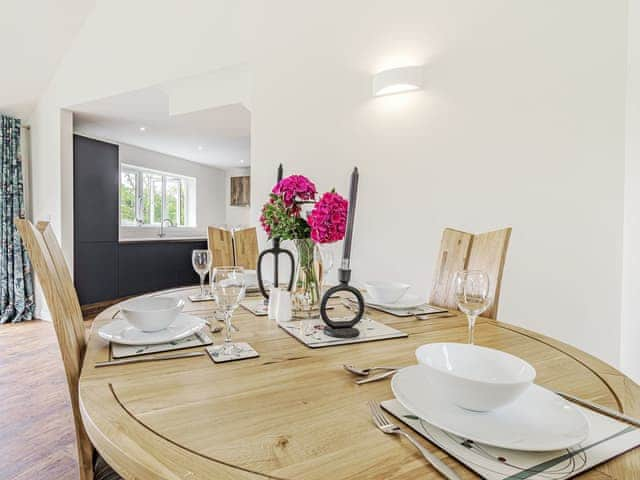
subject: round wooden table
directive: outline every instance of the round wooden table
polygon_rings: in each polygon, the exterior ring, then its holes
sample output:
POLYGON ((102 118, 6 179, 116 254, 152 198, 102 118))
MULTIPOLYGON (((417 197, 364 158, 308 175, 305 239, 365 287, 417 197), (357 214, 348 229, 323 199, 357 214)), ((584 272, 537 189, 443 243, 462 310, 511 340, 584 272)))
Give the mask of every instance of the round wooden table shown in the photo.
MULTIPOLYGON (((117 304, 101 313, 93 324, 79 386, 83 421, 88 434, 98 451, 125 479, 284 479, 299 480, 440 478, 411 445, 374 429, 366 401, 393 398, 388 380, 359 386, 342 367, 346 362, 359 366, 415 364, 414 351, 420 344, 445 341, 464 342, 468 333, 464 316, 422 321, 412 318, 398 318, 372 311, 371 316, 409 334, 406 338, 309 350, 265 317, 255 317, 240 307, 232 320, 240 331, 233 334, 234 340, 247 341, 261 354, 259 358, 214 365, 209 356, 97 368, 94 363, 110 359, 110 346, 96 335, 96 330, 117 315, 117 304)), ((640 387, 608 364, 563 343, 498 321, 480 320, 476 328, 476 343, 509 352, 527 360, 538 370, 537 384, 562 391, 640 417, 640 387)), ((640 448, 589 471, 579 478, 600 479, 640 479, 640 448)), ((477 478, 474 474, 426 441, 421 442, 440 457, 463 478, 477 478)), ((212 319, 213 302, 193 303, 187 300, 185 311, 212 319)), ((169 294, 185 297, 198 289, 173 289, 169 294)), ((214 334, 216 344, 222 341, 222 334, 214 334)))

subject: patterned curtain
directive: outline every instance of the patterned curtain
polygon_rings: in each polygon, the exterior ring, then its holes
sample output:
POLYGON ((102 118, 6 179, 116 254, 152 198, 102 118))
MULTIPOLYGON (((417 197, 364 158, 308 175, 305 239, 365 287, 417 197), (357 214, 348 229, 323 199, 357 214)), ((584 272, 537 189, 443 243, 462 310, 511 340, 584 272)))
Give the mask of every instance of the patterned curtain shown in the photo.
POLYGON ((22 165, 20 153, 20 120, 5 116, 0 114, 0 323, 15 322, 33 319, 35 305, 34 300, 33 281, 30 262, 14 223, 15 216, 24 218, 24 199, 22 165))

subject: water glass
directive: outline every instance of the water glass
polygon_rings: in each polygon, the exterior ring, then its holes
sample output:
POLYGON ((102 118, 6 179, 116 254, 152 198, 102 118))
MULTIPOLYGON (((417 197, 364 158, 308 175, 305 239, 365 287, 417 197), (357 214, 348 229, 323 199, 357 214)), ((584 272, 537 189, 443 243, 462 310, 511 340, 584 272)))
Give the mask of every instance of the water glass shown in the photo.
POLYGON ((205 297, 204 284, 205 279, 206 275, 210 272, 212 261, 212 255, 210 250, 199 250, 197 249, 192 251, 192 265, 197 274, 200 276, 200 287, 201 291, 200 294, 201 298, 205 297))
POLYGON ((454 290, 458 306, 460 310, 467 315, 468 321, 468 343, 474 344, 474 329, 477 317, 487 309, 490 303, 489 294, 489 276, 485 272, 477 270, 463 270, 456 273, 454 277, 454 290))
POLYGON ((245 280, 244 269, 241 267, 215 267, 211 276, 211 286, 213 295, 217 303, 218 311, 223 313, 225 325, 225 336, 223 354, 228 355, 238 354, 241 350, 237 345, 232 342, 231 333, 233 327, 231 321, 234 310, 238 307, 239 303, 244 296, 245 290, 245 280))

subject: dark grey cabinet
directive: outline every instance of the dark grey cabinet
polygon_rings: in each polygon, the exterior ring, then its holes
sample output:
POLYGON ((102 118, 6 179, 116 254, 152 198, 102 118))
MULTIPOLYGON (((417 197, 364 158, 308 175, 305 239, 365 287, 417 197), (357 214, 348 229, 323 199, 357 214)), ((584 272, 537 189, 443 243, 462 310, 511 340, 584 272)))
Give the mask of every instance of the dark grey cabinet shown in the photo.
POLYGON ((80 242, 76 243, 74 259, 76 259, 75 284, 81 304, 89 304, 103 301, 118 298, 118 280, 117 276, 118 258, 118 242, 80 242))
POLYGON ((119 146, 112 144, 76 135, 74 139, 74 204, 75 242, 117 242, 119 234, 118 227, 119 216, 118 212, 119 204, 119 146))
POLYGON ((199 282, 199 278, 191 266, 191 254, 194 249, 207 249, 207 241, 179 241, 163 240, 165 241, 149 242, 119 243, 118 273, 119 297, 139 294, 162 289, 195 284, 199 282))
POLYGON ((74 134, 74 281, 81 305, 117 298, 118 287, 117 282, 118 254, 119 162, 117 145, 80 136, 74 134))

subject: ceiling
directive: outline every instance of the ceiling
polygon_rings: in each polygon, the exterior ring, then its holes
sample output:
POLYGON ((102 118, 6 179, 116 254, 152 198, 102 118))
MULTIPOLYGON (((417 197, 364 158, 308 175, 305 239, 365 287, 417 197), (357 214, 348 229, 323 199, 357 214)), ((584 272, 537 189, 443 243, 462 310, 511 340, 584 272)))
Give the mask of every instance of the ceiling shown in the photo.
POLYGON ((216 167, 226 168, 250 166, 250 112, 241 103, 176 115, 169 115, 169 97, 162 87, 152 87, 115 96, 80 105, 74 106, 74 131, 89 136, 132 145, 216 167))
POLYGON ((0 7, 0 45, 2 45, 2 67, 0 95, 0 112, 24 119, 32 110, 39 96, 44 92, 64 54, 67 50, 87 17, 95 5, 95 0, 32 0, 28 1, 4 0, 0 7))

